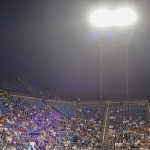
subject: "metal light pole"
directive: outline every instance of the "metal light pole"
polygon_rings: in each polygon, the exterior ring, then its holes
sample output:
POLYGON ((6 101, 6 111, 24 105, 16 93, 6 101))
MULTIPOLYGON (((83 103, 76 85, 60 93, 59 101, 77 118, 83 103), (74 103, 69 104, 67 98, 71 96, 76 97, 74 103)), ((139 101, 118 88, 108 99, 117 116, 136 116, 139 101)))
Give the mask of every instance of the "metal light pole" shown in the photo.
MULTIPOLYGON (((108 49, 107 45, 103 41, 98 35, 98 33, 94 30, 97 35, 97 39, 98 44, 100 47, 100 98, 101 100, 104 99, 105 94, 107 95, 112 94, 117 96, 117 94, 123 95, 124 99, 129 99, 129 81, 128 62, 128 50, 129 44, 135 28, 136 15, 135 14, 131 9, 127 8, 123 8, 123 9, 119 9, 115 11, 112 13, 110 10, 106 9, 101 9, 96 11, 91 15, 90 20, 93 23, 97 26, 103 27, 101 30, 105 27, 106 28, 115 26, 121 26, 121 27, 130 25, 131 29, 131 30, 127 38, 126 42, 122 44, 122 47, 125 51, 125 62, 123 66, 116 68, 118 67, 109 67, 109 68, 105 65, 104 60, 105 59, 103 54, 105 51, 104 52, 105 45, 108 49), (120 72, 122 71, 122 75, 124 72, 124 85, 125 83, 124 89, 110 89, 106 87, 105 82, 106 78, 105 80, 106 69, 107 70, 115 72, 116 70, 120 72), (131 18, 128 20, 124 20, 127 18, 123 18, 126 14, 126 17, 131 18), (122 21, 118 22, 116 22, 120 20, 122 21), (123 12, 121 11, 123 10, 123 12), (124 16, 121 16, 122 15, 124 16), (130 22, 127 22, 128 21, 130 22), (110 24, 111 23, 113 24, 110 24)), ((113 48, 110 45, 109 46, 109 48, 113 48)))

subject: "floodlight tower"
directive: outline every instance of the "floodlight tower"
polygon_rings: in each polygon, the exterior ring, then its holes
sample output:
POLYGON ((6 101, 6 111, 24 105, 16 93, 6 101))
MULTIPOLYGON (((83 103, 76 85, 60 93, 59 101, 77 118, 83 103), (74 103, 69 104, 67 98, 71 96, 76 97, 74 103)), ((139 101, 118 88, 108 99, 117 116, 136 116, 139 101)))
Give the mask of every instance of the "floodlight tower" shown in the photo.
POLYGON ((90 15, 90 21, 94 26, 99 27, 99 30, 94 30, 97 36, 97 41, 100 47, 100 99, 128 99, 129 97, 129 92, 128 71, 128 48, 135 26, 137 18, 136 14, 135 13, 132 9, 125 7, 127 8, 121 8, 114 11, 104 8, 97 10, 90 15), (114 41, 114 38, 107 38, 105 39, 103 35, 107 35, 107 32, 109 37, 114 36, 110 34, 110 29, 112 32, 112 29, 117 37, 114 41), (120 38, 124 35, 126 35, 126 38, 122 38, 125 39, 119 42, 120 38), (113 56, 115 52, 117 57, 117 54, 118 58, 113 56), (121 50, 120 51, 120 52, 116 50, 117 49, 121 50), (128 28, 129 32, 126 32, 128 28), (118 55, 121 52, 121 56, 118 55), (117 36, 120 35, 122 36, 117 36))

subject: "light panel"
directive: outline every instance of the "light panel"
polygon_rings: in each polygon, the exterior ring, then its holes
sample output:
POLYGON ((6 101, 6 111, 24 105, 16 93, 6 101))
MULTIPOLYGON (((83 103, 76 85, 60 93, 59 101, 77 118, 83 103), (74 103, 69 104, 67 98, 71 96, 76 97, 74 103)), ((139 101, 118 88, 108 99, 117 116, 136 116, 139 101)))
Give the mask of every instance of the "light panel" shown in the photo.
POLYGON ((135 22, 137 18, 135 13, 132 9, 128 8, 119 8, 121 9, 117 9, 117 10, 113 12, 114 17, 113 15, 114 21, 115 22, 112 22, 114 26, 126 26, 134 24, 134 22, 135 22))
POLYGON ((112 19, 112 14, 110 10, 108 9, 103 8, 103 9, 96 10, 92 15, 91 13, 90 20, 95 26, 111 26, 112 22, 111 17, 112 19))
POLYGON ((104 8, 97 10, 91 14, 90 18, 90 22, 96 26, 99 27, 117 26, 124 26, 133 25, 135 22, 137 18, 136 14, 135 13, 132 9, 125 7, 127 8, 120 8, 114 11, 112 11, 108 9, 104 8))

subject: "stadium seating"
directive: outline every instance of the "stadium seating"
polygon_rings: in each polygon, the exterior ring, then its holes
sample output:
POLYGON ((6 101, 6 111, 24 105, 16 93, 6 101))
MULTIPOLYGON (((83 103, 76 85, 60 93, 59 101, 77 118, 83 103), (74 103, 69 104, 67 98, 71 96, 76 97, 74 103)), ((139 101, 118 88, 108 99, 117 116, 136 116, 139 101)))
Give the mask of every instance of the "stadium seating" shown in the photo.
POLYGON ((7 95, 5 96, 1 92, 0 101, 0 149, 10 149, 25 150, 29 148, 29 144, 33 142, 36 150, 42 149, 47 150, 58 149, 65 150, 72 149, 76 149, 83 150, 81 149, 92 150, 102 150, 125 149, 150 149, 150 129, 148 109, 146 101, 141 102, 136 101, 131 103, 128 101, 121 101, 115 102, 111 101, 100 103, 93 104, 87 102, 83 104, 81 103, 71 102, 60 100, 53 100, 47 101, 43 98, 35 98, 33 95, 29 97, 25 96, 24 93, 27 92, 25 87, 20 83, 16 81, 6 80, 1 81, 1 89, 5 89, 7 95), (12 92, 21 93, 14 96, 15 95, 10 93, 12 92), (104 137, 105 139, 107 144, 104 143, 104 137))
POLYGON ((1 116, 5 116, 9 111, 9 106, 10 102, 6 101, 6 99, 4 98, 0 98, 0 110, 1 116))
MULTIPOLYGON (((20 149, 27 149, 29 142, 32 141, 35 143, 35 149, 45 148, 49 149, 60 148, 65 150, 65 147, 80 148, 85 148, 87 147, 92 149, 96 148, 99 150, 109 150, 113 149, 115 144, 115 148, 129 148, 125 143, 122 147, 118 147, 118 141, 125 140, 122 138, 118 138, 122 135, 123 136, 122 132, 126 132, 128 127, 130 128, 130 132, 135 131, 128 125, 124 126, 124 121, 127 121, 127 118, 130 117, 128 120, 130 124, 136 123, 140 127, 141 121, 145 121, 141 127, 148 127, 145 120, 147 117, 144 105, 136 104, 120 104, 110 105, 110 116, 108 145, 102 146, 101 144, 102 124, 105 120, 103 119, 106 109, 106 105, 85 105, 81 107, 84 114, 86 118, 78 115, 78 106, 67 102, 57 102, 51 107, 50 105, 46 105, 41 101, 35 99, 23 98, 12 98, 10 102, 7 99, 1 98, 0 102, 1 104, 2 117, 4 118, 1 124, 4 128, 0 128, 0 133, 3 137, 3 141, 5 144, 0 146, 6 146, 7 148, 14 147, 20 149), (8 105, 13 105, 13 112, 8 105), (25 114, 26 111, 29 112, 27 116, 25 114), (64 115, 59 113, 61 111, 64 115), (136 116, 135 118, 132 116, 136 116)), ((150 132, 147 132, 144 141, 150 140, 150 132)), ((144 144, 143 144, 143 147, 149 146, 144 144)), ((146 133, 142 131, 141 134, 146 133)))
POLYGON ((41 102, 37 100, 29 99, 22 99, 21 104, 20 102, 20 107, 23 107, 25 104, 29 104, 27 105, 32 106, 31 108, 41 109, 46 105, 41 102))
POLYGON ((90 119, 94 119, 99 118, 100 121, 103 117, 105 108, 105 106, 103 105, 99 106, 83 106, 82 109, 83 112, 86 117, 90 119))
POLYGON ((127 148, 125 149, 133 148, 137 149, 138 148, 142 145, 142 146, 146 145, 147 139, 149 136, 149 134, 145 136, 142 136, 147 132, 148 132, 146 128, 149 127, 148 122, 147 114, 145 108, 145 106, 141 104, 116 104, 111 106, 110 124, 109 129, 109 138, 112 143, 113 144, 114 144, 116 148, 127 148), (131 135, 132 137, 132 143, 131 140, 131 135))
POLYGON ((131 105, 132 104, 129 104, 125 105, 112 105, 112 109, 111 107, 112 111, 113 111, 112 114, 113 115, 121 115, 122 113, 123 116, 130 115, 139 115, 143 117, 146 117, 146 112, 144 108, 146 106, 142 105, 133 104, 131 105), (117 110, 115 111, 112 110, 117 110), (118 112, 119 110, 119 114, 118 112))
POLYGON ((29 94, 29 90, 28 92, 27 88, 17 81, 6 79, 1 79, 0 82, 1 87, 4 91, 5 90, 9 92, 13 92, 20 93, 29 94))
POLYGON ((53 107, 57 109, 65 115, 65 116, 70 117, 77 117, 78 115, 78 111, 76 106, 72 104, 66 103, 58 103, 53 106, 53 107))
POLYGON ((43 95, 41 86, 37 83, 33 82, 29 81, 31 82, 28 82, 29 84, 32 88, 32 89, 36 96, 41 97, 43 95))

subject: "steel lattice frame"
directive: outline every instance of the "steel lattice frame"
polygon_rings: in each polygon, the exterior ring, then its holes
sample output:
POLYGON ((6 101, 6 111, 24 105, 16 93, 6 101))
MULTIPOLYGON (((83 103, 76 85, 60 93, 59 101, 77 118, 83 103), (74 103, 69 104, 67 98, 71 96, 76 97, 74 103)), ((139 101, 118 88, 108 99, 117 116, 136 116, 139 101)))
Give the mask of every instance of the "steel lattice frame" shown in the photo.
MULTIPOLYGON (((104 63, 104 55, 103 57, 104 48, 106 45, 103 41, 98 35, 97 31, 94 30, 94 31, 97 36, 97 42, 99 46, 100 50, 100 98, 101 100, 106 99, 129 99, 129 79, 128 74, 129 76, 128 65, 128 54, 129 44, 131 40, 131 38, 135 29, 135 25, 130 27, 130 31, 126 40, 121 46, 122 46, 125 52, 124 56, 125 58, 125 62, 124 66, 120 67, 120 68, 116 69, 118 67, 112 66, 114 67, 107 67, 104 63), (125 85, 124 89, 111 89, 111 90, 106 87, 104 87, 104 72, 106 73, 105 69, 106 70, 109 70, 111 73, 111 71, 115 72, 115 70, 119 70, 120 69, 120 73, 121 71, 121 70, 125 72, 123 73, 125 77, 123 83, 124 81, 125 85), (115 95, 113 96, 117 98, 111 98, 106 96, 109 94, 115 95), (123 97, 119 97, 119 94, 122 94, 123 97)), ((113 46, 109 46, 109 48, 113 48, 114 44, 113 46)), ((116 47, 121 45, 115 45, 116 47)))

